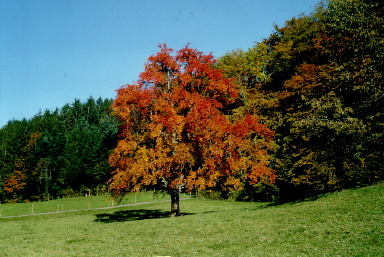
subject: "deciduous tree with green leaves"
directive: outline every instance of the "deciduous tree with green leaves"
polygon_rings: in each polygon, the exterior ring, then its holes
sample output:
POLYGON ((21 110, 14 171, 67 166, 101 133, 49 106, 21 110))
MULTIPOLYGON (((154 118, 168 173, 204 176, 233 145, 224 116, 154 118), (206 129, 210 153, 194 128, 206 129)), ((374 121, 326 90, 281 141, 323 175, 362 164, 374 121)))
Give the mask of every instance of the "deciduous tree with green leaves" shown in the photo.
POLYGON ((384 102, 383 83, 383 6, 379 1, 361 0, 331 0, 322 2, 311 15, 294 18, 286 22, 285 26, 275 28, 275 32, 268 38, 247 51, 234 51, 220 58, 220 64, 228 75, 240 81, 246 89, 243 100, 243 105, 233 113, 241 112, 245 109, 252 110, 263 117, 262 121, 276 132, 277 150, 274 155, 274 161, 278 176, 276 183, 280 189, 280 196, 286 200, 313 195, 351 186, 362 185, 384 178, 383 165, 383 117, 382 112, 384 102), (262 73, 265 79, 255 83, 248 80, 262 73), (269 103, 267 108, 260 103, 269 103))

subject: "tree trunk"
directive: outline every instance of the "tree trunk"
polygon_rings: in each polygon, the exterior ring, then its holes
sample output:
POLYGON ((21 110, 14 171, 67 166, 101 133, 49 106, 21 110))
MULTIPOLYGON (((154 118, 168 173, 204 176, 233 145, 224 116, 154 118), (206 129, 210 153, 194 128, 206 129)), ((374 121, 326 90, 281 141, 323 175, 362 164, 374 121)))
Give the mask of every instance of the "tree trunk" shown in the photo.
POLYGON ((171 198, 171 212, 170 216, 173 217, 180 216, 179 199, 179 190, 173 188, 169 190, 169 191, 171 198))

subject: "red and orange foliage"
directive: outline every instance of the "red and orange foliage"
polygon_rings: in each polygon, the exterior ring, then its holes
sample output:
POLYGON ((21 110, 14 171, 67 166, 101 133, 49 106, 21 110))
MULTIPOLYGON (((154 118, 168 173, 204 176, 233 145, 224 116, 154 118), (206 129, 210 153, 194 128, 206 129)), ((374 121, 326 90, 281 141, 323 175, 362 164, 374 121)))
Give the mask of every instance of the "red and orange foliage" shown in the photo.
POLYGON ((137 191, 146 186, 160 186, 166 190, 179 189, 183 186, 188 190, 218 189, 233 190, 239 189, 246 183, 252 184, 262 181, 273 183, 275 176, 274 170, 268 167, 269 157, 267 152, 271 147, 274 132, 258 122, 256 115, 246 115, 234 121, 230 117, 230 105, 236 101, 239 95, 237 86, 213 65, 216 61, 211 54, 206 55, 187 46, 176 52, 164 45, 160 45, 160 51, 149 58, 136 84, 126 85, 120 88, 113 105, 113 109, 121 123, 118 145, 110 155, 109 162, 113 169, 113 177, 110 181, 110 187, 117 196, 129 191, 137 191))
MULTIPOLYGON (((21 191, 27 186, 27 182, 26 182, 28 178, 27 173, 28 172, 27 168, 28 158, 30 153, 33 149, 41 136, 41 133, 37 132, 33 132, 35 133, 31 133, 30 137, 22 149, 22 155, 24 156, 16 160, 15 165, 15 169, 12 175, 4 181, 4 191, 8 194, 12 194, 16 195, 17 193, 21 191)), ((15 202, 17 199, 15 197, 15 202)))
POLYGON ((8 193, 12 193, 23 189, 26 185, 25 180, 27 177, 22 171, 16 170, 14 172, 12 176, 5 180, 4 189, 5 192, 8 193))

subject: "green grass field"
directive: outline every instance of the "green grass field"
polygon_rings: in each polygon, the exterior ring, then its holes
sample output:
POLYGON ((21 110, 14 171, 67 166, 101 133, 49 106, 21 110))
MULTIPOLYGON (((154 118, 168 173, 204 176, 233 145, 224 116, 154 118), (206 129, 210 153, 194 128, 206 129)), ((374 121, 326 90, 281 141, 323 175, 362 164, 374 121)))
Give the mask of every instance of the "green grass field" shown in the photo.
MULTIPOLYGON (((185 215, 175 218, 167 218, 170 202, 165 202, 103 210, 92 210, 36 216, 0 219, 0 256, 213 256, 384 256, 384 184, 380 183, 369 187, 343 191, 325 195, 313 201, 306 201, 281 205, 268 205, 268 203, 254 203, 215 201, 200 199, 181 200, 181 210, 185 215)), ((24 204, 15 204, 15 209, 24 204)))

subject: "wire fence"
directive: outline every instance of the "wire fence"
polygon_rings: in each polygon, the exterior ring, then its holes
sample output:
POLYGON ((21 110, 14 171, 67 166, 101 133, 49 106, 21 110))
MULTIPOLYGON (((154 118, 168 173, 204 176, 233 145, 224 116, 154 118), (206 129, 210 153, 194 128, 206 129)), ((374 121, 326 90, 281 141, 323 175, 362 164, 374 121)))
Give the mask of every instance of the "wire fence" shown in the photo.
MULTIPOLYGON (((150 192, 145 192, 141 193, 133 193, 119 202, 114 201, 110 196, 91 196, 85 197, 63 198, 41 202, 19 203, 0 204, 0 218, 7 218, 31 216, 59 213, 73 212, 89 210, 97 210, 117 208, 131 206, 161 202, 169 202, 171 198, 167 195, 157 195, 150 192)), ((189 195, 182 195, 182 200, 189 199, 189 195)))

